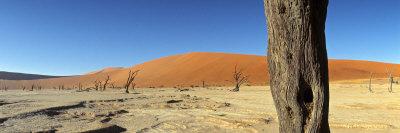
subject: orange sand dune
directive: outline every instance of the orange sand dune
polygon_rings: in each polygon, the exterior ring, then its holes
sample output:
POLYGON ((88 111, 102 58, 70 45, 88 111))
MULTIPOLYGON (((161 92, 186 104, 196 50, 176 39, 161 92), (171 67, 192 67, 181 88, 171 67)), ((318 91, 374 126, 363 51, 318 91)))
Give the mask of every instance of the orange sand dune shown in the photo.
POLYGON ((90 72, 84 75, 98 74, 101 73, 106 73, 119 70, 124 69, 123 67, 109 67, 105 68, 101 70, 90 72))
MULTIPOLYGON (((128 68, 110 68, 78 76, 28 81, 8 81, 18 89, 22 85, 29 86, 32 84, 39 84, 48 88, 56 87, 60 85, 64 85, 67 87, 77 86, 78 83, 82 83, 86 87, 92 86, 94 80, 104 80, 107 75, 110 75, 112 82, 121 87, 126 80, 129 70, 141 70, 137 78, 137 83, 138 87, 155 87, 192 86, 190 85, 201 86, 203 80, 208 85, 214 86, 227 85, 232 85, 228 80, 231 80, 232 73, 235 65, 243 69, 245 74, 250 76, 250 85, 263 85, 268 84, 268 77, 266 57, 264 56, 238 54, 216 53, 195 52, 193 53, 189 53, 165 57, 147 62, 128 68)), ((374 78, 382 78, 387 77, 387 70, 393 70, 393 74, 396 76, 400 76, 400 64, 395 64, 355 60, 329 60, 330 81, 334 81, 360 79, 365 79, 369 78, 370 72, 374 72, 374 78)))

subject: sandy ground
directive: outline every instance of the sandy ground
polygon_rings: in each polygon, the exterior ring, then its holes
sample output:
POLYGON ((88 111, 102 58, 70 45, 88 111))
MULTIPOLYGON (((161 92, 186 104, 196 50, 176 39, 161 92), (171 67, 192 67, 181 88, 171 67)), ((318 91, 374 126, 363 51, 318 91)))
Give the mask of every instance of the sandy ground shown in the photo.
MULTIPOLYGON (((77 92, 73 90, 64 91, 46 90, 29 92, 14 90, 0 92, 0 132, 31 132, 46 131, 69 132, 98 132, 102 131, 127 132, 278 132, 277 118, 270 91, 268 86, 245 86, 239 93, 231 92, 224 88, 191 88, 187 90, 180 90, 172 88, 152 89, 139 89, 130 94, 126 94, 121 90, 108 90, 104 92, 77 92)), ((374 93, 369 93, 366 84, 330 84, 330 110, 329 121, 332 132, 349 132, 353 133, 378 132, 391 132, 396 133, 400 132, 400 85, 394 85, 394 93, 387 93, 387 85, 381 84, 373 84, 374 93)))

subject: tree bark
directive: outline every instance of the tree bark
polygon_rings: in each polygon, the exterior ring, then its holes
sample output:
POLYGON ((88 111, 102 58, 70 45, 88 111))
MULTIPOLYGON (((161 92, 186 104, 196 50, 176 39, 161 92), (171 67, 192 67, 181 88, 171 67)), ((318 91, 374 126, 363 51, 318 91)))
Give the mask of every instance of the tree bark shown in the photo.
POLYGON ((329 101, 328 61, 327 56, 325 40, 325 25, 328 0, 264 0, 265 8, 265 13, 267 17, 268 29, 268 56, 271 92, 274 100, 279 120, 280 132, 285 133, 319 132, 328 133, 330 132, 328 121, 329 101))

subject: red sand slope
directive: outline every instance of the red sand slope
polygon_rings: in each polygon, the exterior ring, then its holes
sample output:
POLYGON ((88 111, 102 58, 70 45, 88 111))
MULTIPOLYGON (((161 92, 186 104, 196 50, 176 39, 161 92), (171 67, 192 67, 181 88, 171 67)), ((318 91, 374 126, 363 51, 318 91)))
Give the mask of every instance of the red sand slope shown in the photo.
MULTIPOLYGON (((28 86, 33 83, 52 88, 59 85, 64 85, 67 87, 75 86, 80 82, 87 87, 92 86, 94 80, 103 80, 106 75, 110 75, 112 80, 116 85, 121 86, 126 81, 128 70, 141 70, 137 78, 137 83, 139 87, 158 87, 162 86, 166 87, 181 86, 201 85, 203 80, 208 85, 228 85, 231 83, 226 80, 231 80, 231 76, 235 65, 237 65, 244 70, 245 74, 250 76, 250 81, 252 85, 263 85, 267 84, 269 75, 267 71, 267 64, 265 56, 219 53, 210 53, 197 52, 191 53, 170 56, 154 60, 129 68, 110 68, 79 76, 30 81, 13 81, 16 86, 23 84, 28 86)), ((382 78, 387 77, 387 69, 394 69, 393 75, 400 76, 400 64, 393 64, 376 62, 353 60, 329 60, 330 81, 334 81, 358 79, 365 79, 369 78, 370 72, 373 72, 375 78, 382 78)))

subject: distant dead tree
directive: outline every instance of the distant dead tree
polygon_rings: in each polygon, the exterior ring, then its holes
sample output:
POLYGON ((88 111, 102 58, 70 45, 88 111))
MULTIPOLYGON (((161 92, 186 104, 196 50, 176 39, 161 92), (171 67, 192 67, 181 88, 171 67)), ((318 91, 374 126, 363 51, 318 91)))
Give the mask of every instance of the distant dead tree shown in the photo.
POLYGON ((393 92, 392 87, 393 82, 394 84, 394 78, 392 74, 392 69, 388 70, 386 67, 386 72, 387 72, 389 76, 388 77, 389 83, 388 92, 391 93, 393 92))
POLYGON ((94 83, 94 88, 97 92, 98 91, 102 84, 102 82, 97 80, 95 80, 94 83))
POLYGON ((372 86, 371 88, 373 74, 371 71, 370 75, 369 86, 369 92, 372 93, 372 86))
POLYGON ((112 89, 115 89, 116 87, 114 82, 111 82, 110 85, 112 89))
POLYGON ((390 71, 389 78, 389 86, 388 90, 391 94, 393 92, 392 87, 392 83, 394 83, 393 77, 391 72, 390 71))
POLYGON ((270 86, 279 121, 279 131, 282 133, 330 133, 328 118, 329 114, 329 85, 328 62, 326 46, 325 27, 328 5, 328 0, 264 0, 265 14, 267 19, 268 39, 268 50, 267 55, 270 78, 270 86))
POLYGON ((42 81, 40 80, 34 84, 36 84, 36 90, 41 90, 43 88, 42 85, 42 81))
POLYGON ((40 85, 38 85, 37 88, 37 90, 42 90, 42 86, 40 85))
POLYGON ((248 82, 248 77, 250 76, 244 75, 244 74, 242 69, 238 69, 237 65, 235 65, 234 71, 232 77, 233 75, 233 81, 231 81, 235 84, 235 88, 232 90, 230 91, 237 92, 240 90, 241 85, 247 82, 248 82))
POLYGON ((130 69, 127 80, 125 84, 125 92, 128 93, 129 93, 129 87, 132 85, 137 85, 132 81, 134 81, 140 70, 132 71, 130 69))
POLYGON ((107 77, 105 81, 104 82, 103 87, 103 91, 105 91, 107 86, 108 85, 110 80, 111 80, 109 75, 107 75, 107 77))
POLYGON ((5 83, 4 86, 3 85, 2 90, 7 91, 8 89, 8 87, 5 83))
POLYGON ((64 85, 59 85, 58 89, 60 90, 64 90, 65 89, 64 85))
POLYGON ((78 89, 79 91, 83 90, 83 86, 80 81, 78 84, 78 89))
POLYGON ((35 88, 35 84, 32 84, 31 86, 31 90, 29 91, 33 91, 35 88))
POLYGON ((206 85, 204 79, 202 82, 202 87, 205 88, 206 88, 206 85))

